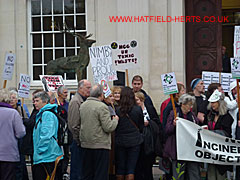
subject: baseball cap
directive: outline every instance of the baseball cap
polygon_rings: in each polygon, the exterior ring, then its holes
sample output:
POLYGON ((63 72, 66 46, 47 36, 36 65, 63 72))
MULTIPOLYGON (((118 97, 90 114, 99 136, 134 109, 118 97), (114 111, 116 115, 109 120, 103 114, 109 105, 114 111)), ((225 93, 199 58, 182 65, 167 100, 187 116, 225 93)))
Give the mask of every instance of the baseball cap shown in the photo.
POLYGON ((222 93, 220 92, 216 89, 213 93, 208 100, 210 102, 216 102, 220 100, 222 93))

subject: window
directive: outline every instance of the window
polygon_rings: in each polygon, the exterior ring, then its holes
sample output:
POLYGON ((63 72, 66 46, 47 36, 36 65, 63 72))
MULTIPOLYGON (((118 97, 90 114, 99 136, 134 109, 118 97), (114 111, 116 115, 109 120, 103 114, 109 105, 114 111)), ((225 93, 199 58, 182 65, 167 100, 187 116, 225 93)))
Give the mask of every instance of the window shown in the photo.
MULTIPOLYGON (((75 31, 84 35, 86 34, 86 17, 85 0, 30 0, 30 41, 30 48, 31 76, 34 83, 40 80, 39 75, 42 75, 46 74, 46 68, 47 64, 50 60, 54 60, 58 58, 63 57, 74 55, 77 55, 79 50, 79 43, 77 40, 77 38, 68 33, 63 33, 64 25, 65 24, 67 25, 71 32, 75 31)), ((76 80, 76 76, 74 72, 70 73, 65 73, 61 74, 64 80, 76 80)))

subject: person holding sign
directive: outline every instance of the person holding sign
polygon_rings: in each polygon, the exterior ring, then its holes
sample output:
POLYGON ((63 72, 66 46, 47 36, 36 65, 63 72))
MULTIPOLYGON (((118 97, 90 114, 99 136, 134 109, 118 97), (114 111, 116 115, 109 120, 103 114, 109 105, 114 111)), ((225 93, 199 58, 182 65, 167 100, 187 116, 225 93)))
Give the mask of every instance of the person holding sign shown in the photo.
MULTIPOLYGON (((185 161, 179 161, 177 160, 176 139, 176 124, 177 118, 174 118, 174 113, 172 110, 167 120, 166 129, 165 127, 165 132, 167 136, 166 145, 165 143, 163 155, 164 157, 172 158, 172 169, 173 175, 176 179, 183 180, 185 176, 189 180, 201 180, 199 164, 197 162, 185 161), (184 174, 179 178, 177 178, 178 174, 176 171, 177 165, 178 163, 183 164, 185 164, 181 169, 180 171, 184 171, 184 174)), ((183 118, 194 123, 198 124, 200 122, 199 121, 193 112, 191 112, 191 108, 192 108, 195 101, 194 97, 188 94, 184 94, 179 98, 179 102, 180 106, 176 108, 177 113, 177 117, 183 118)))
MULTIPOLYGON (((206 117, 205 116, 206 120, 204 121, 208 122, 208 129, 220 134, 224 136, 231 137, 231 128, 233 121, 233 119, 229 113, 227 109, 227 105, 225 101, 224 100, 224 94, 220 92, 217 90, 215 90, 208 100, 209 102, 208 109, 209 111, 206 117)), ((208 169, 208 179, 212 179, 225 180, 226 176, 226 172, 228 169, 224 166, 219 165, 209 164, 208 169)))

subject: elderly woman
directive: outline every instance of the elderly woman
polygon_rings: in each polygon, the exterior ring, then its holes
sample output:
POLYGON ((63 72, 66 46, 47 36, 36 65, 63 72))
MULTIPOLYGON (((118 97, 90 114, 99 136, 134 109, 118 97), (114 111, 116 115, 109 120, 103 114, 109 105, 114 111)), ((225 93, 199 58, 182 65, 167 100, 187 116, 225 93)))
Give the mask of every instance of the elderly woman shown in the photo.
MULTIPOLYGON (((224 99, 225 97, 223 93, 222 93, 217 90, 215 90, 208 100, 209 102, 208 109, 208 113, 206 117, 205 116, 207 123, 208 121, 208 129, 216 132, 228 137, 231 137, 231 128, 233 121, 233 120, 232 116, 228 113, 226 101, 225 103, 224 99)), ((223 180, 226 178, 226 174, 227 168, 230 168, 230 166, 226 166, 209 164, 208 167, 208 179, 212 179, 223 180)))
MULTIPOLYGON (((138 180, 153 180, 153 178, 152 167, 155 160, 155 154, 154 152, 148 153, 146 153, 144 146, 141 146, 140 154, 139 157, 135 174, 135 179, 138 180)), ((144 117, 144 126, 150 126, 151 132, 152 130, 153 138, 154 136, 159 134, 154 133, 154 128, 151 128, 153 127, 149 125, 149 123, 153 123, 152 121, 156 122, 155 125, 158 125, 160 124, 160 120, 155 108, 151 105, 147 103, 143 103, 145 102, 145 97, 143 93, 139 91, 140 92, 136 92, 135 95, 136 104, 141 107, 144 117)), ((157 126, 158 130, 160 128, 157 126)))
MULTIPOLYGON (((200 180, 201 178, 200 173, 200 169, 198 163, 189 161, 179 161, 177 160, 176 141, 176 124, 177 118, 174 118, 174 113, 172 110, 168 118, 165 130, 166 135, 168 136, 166 142, 164 149, 164 157, 167 157, 172 159, 172 166, 173 176, 177 179, 178 175, 176 171, 176 168, 178 164, 184 164, 181 169, 181 171, 185 171, 185 173, 178 179, 180 180, 184 179, 185 176, 188 180, 200 180)), ((188 94, 184 94, 179 98, 179 102, 180 106, 176 108, 178 118, 179 117, 185 119, 194 123, 198 123, 199 121, 196 117, 194 113, 191 112, 191 108, 192 108, 196 98, 188 94)))
POLYGON ((0 115, 1 113, 0 120, 0 173, 0 179, 3 180, 15 180, 16 172, 16 166, 20 159, 18 147, 18 140, 16 139, 23 137, 25 134, 25 127, 24 127, 22 119, 17 111, 13 109, 11 105, 9 104, 10 102, 10 92, 4 89, 0 89, 0 115))

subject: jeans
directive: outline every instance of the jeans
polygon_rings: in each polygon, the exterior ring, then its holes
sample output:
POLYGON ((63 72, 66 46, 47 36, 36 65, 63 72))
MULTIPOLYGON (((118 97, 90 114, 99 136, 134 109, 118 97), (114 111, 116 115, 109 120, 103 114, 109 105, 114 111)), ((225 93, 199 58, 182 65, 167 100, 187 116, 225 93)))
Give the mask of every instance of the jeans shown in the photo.
POLYGON ((134 174, 136 166, 140 151, 140 145, 136 145, 138 146, 131 147, 125 148, 127 147, 116 146, 115 149, 116 157, 115 155, 116 163, 116 174, 119 175, 123 175, 134 174))
POLYGON ((75 140, 74 139, 70 147, 71 155, 71 162, 70 175, 70 179, 73 180, 80 180, 82 176, 82 148, 79 146, 77 144, 75 140))

